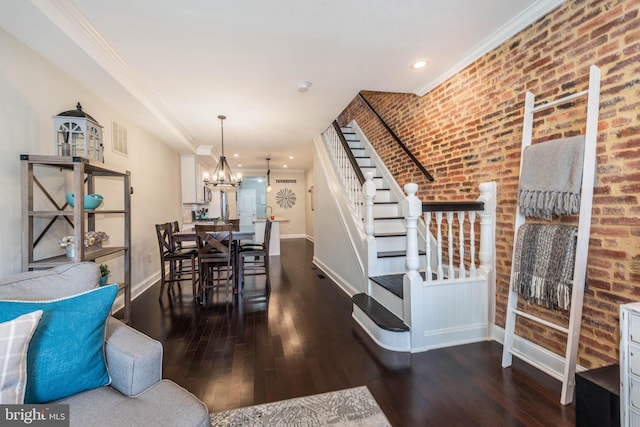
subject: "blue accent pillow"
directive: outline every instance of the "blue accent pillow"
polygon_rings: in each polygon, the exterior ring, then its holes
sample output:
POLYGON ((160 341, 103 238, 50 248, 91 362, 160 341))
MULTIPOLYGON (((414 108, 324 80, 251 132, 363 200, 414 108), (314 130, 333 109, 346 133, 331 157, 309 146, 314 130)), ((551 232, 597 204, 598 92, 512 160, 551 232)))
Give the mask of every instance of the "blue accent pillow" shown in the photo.
POLYGON ((0 322, 14 319, 23 314, 38 310, 43 310, 42 317, 30 342, 27 357, 27 382, 24 403, 43 403, 109 384, 110 380, 104 354, 104 345, 106 333, 106 320, 109 315, 118 290, 118 285, 109 285, 65 298, 47 301, 0 301, 0 322))

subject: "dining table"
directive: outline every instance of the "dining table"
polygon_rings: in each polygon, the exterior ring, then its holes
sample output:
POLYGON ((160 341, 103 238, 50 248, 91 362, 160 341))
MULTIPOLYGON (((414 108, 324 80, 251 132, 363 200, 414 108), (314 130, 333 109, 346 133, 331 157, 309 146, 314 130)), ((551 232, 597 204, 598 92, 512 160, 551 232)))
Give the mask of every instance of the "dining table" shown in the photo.
MULTIPOLYGON (((235 243, 237 247, 242 240, 254 240, 255 236, 255 224, 248 224, 246 225, 236 225, 232 231, 232 239, 235 243)), ((237 273, 240 260, 238 251, 234 251, 233 268, 234 272, 232 276, 233 290, 234 295, 236 295, 243 290, 241 290, 241 282, 238 274, 237 273)), ((193 229, 180 231, 173 234, 175 241, 180 243, 187 242, 197 242, 195 227, 193 229)), ((218 235, 226 234, 225 230, 220 232, 210 232, 209 234, 216 239, 218 235)))

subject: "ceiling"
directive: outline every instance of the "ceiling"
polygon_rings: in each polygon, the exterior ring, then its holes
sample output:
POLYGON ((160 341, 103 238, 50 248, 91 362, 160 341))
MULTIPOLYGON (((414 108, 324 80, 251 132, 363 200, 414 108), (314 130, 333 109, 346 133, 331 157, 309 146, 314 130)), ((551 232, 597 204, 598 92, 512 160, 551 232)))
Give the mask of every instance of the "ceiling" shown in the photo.
POLYGON ((312 165, 312 139, 325 129, 360 90, 424 93, 489 50, 562 3, 562 0, 314 0, 243 0, 231 1, 197 0, 0 0, 0 26, 95 92, 99 96, 181 153, 200 153, 213 165, 220 152, 220 113, 228 116, 224 124, 225 153, 235 171, 265 169, 267 156, 271 156, 271 169, 306 170, 312 165), (428 66, 416 71, 409 67, 416 59, 428 59, 428 66), (312 82, 308 92, 298 92, 297 84, 304 81, 312 82))

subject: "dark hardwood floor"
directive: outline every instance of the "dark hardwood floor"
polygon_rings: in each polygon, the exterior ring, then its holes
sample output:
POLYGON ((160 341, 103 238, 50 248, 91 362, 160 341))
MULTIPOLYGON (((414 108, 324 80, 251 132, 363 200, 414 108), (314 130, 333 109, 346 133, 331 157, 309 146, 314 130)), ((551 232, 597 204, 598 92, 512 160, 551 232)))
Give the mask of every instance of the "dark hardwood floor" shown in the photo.
POLYGON ((164 376, 187 388, 207 404, 211 412, 365 385, 369 388, 393 426, 518 426, 573 426, 575 418, 575 405, 560 406, 560 382, 516 359, 510 369, 501 369, 501 344, 485 342, 413 354, 394 353, 376 349, 351 318, 351 299, 312 264, 313 244, 305 239, 290 239, 281 242, 282 255, 271 259, 271 295, 266 299, 262 277, 248 284, 242 297, 230 304, 217 304, 204 308, 193 304, 188 283, 182 284, 182 294, 158 302, 159 284, 134 300, 132 307, 132 326, 162 342, 164 346, 164 376))

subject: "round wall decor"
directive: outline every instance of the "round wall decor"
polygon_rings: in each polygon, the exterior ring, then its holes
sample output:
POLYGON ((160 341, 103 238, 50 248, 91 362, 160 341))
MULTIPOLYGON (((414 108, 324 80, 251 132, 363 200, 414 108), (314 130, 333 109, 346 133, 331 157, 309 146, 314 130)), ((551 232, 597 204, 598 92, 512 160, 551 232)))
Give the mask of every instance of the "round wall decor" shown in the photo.
POLYGON ((296 200, 296 196, 292 189, 284 188, 277 192, 276 197, 276 202, 280 208, 287 209, 292 208, 295 204, 296 200))

